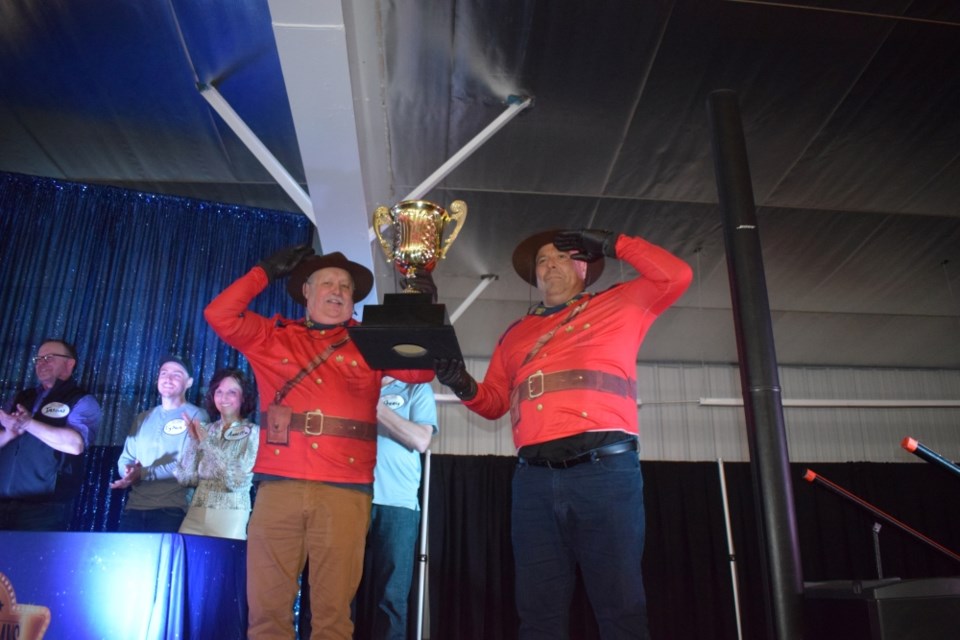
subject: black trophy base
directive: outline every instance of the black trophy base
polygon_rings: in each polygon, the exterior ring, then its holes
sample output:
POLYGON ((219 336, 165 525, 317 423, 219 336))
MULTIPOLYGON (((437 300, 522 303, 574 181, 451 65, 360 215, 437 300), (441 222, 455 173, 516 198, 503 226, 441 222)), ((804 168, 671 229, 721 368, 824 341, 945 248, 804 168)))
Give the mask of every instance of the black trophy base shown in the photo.
POLYGON ((384 304, 364 306, 362 325, 348 328, 348 333, 370 367, 376 369, 433 369, 435 358, 452 358, 463 359, 456 335, 448 318, 445 305, 432 303, 430 294, 416 293, 385 294, 384 304))

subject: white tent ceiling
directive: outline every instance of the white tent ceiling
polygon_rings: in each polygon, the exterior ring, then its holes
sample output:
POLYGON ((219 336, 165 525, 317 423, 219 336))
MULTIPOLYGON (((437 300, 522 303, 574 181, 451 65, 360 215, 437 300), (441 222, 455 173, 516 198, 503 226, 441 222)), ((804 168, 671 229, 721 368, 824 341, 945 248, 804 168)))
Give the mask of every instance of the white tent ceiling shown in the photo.
MULTIPOLYGON (((960 5, 952 0, 807 0, 792 4, 714 0, 551 2, 543 0, 394 0, 238 0, 197 3, 187 0, 3 0, 0 4, 0 170, 297 212, 301 209, 201 95, 197 85, 214 87, 310 199, 324 250, 339 250, 376 268, 379 293, 394 291, 396 278, 368 234, 373 207, 401 199, 506 109, 510 96, 531 96, 532 103, 425 196, 444 205, 461 198, 470 206, 464 230, 435 274, 441 300, 454 310, 487 273, 499 276, 455 324, 467 355, 488 355, 499 333, 536 295, 510 269, 511 249, 527 234, 548 226, 595 226, 642 235, 687 259, 696 271, 692 288, 654 327, 639 356, 643 361, 732 362, 737 358, 707 116, 706 97, 719 88, 738 93, 751 167, 778 358, 782 364, 960 368, 960 72, 960 5)), ((600 287, 631 275, 610 263, 600 287)))

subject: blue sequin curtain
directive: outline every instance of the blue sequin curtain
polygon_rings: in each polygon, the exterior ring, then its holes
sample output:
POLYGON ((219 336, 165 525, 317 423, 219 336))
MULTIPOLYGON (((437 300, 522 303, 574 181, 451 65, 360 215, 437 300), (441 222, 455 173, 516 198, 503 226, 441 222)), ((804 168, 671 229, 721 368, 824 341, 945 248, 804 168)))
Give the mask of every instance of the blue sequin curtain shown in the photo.
MULTIPOLYGON (((75 378, 97 398, 103 409, 103 422, 95 443, 105 449, 91 452, 94 464, 109 469, 112 449, 122 443, 136 414, 158 403, 156 376, 160 357, 174 351, 192 359, 196 382, 188 397, 196 403, 214 371, 221 366, 249 367, 242 357, 218 339, 202 317, 203 308, 217 293, 267 255, 284 246, 311 241, 313 227, 304 215, 241 207, 0 172, 0 357, 0 398, 5 400, 22 387, 36 383, 30 358, 44 337, 62 337, 76 344, 80 356, 75 378)), ((299 316, 304 311, 287 296, 282 283, 276 283, 255 300, 252 308, 265 315, 299 316)))

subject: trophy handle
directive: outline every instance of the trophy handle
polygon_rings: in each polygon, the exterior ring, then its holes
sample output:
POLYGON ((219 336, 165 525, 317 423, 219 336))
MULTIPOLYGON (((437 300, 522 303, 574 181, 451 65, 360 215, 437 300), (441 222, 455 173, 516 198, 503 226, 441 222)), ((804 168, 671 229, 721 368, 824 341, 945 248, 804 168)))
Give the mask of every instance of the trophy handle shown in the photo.
POLYGON ((375 209, 373 220, 373 226, 374 232, 381 246, 387 261, 390 262, 394 259, 392 246, 390 241, 382 236, 381 231, 381 227, 392 223, 390 215, 390 209, 385 206, 380 206, 375 209))
POLYGON ((449 247, 454 242, 462 227, 466 217, 468 208, 466 203, 461 200, 454 200, 449 207, 450 211, 449 220, 453 221, 455 224, 443 246, 439 253, 440 260, 444 258, 449 247))

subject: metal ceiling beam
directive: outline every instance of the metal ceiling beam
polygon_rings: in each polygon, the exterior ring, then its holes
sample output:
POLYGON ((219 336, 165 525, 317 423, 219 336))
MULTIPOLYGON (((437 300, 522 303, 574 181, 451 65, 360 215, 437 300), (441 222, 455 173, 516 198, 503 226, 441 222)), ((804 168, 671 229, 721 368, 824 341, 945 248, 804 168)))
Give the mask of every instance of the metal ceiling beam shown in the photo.
POLYGON ((482 292, 485 289, 495 280, 499 277, 493 274, 485 274, 481 276, 481 281, 467 297, 450 316, 450 323, 454 324, 459 317, 463 314, 482 292))
MULTIPOLYGON (((347 34, 340 0, 268 0, 274 33, 309 192, 315 214, 319 241, 324 252, 338 251, 374 271, 373 255, 368 238, 369 224, 361 166, 360 147, 349 63, 347 34)), ((375 287, 371 299, 376 300, 375 287)))
MULTIPOLYGON (((526 97, 510 96, 507 101, 508 108, 445 162, 404 198, 404 200, 416 200, 421 198, 451 172, 522 111, 532 104, 532 98, 526 97)), ((491 274, 484 274, 474 290, 467 296, 449 318, 452 325, 498 276, 491 274)), ((371 243, 378 238, 372 225, 368 231, 371 243)))
POLYGON ((200 84, 198 88, 202 96, 231 129, 285 191, 316 227, 317 222, 309 196, 235 111, 217 89, 210 85, 200 84))
POLYGON ((421 198, 445 177, 478 149, 491 137, 527 107, 532 104, 532 98, 510 95, 507 100, 508 106, 506 110, 452 156, 403 199, 406 200, 416 200, 421 198))
MULTIPOLYGON (((420 199, 479 148, 488 140, 522 111, 531 105, 533 101, 531 97, 521 97, 512 95, 507 98, 507 108, 494 120, 469 141, 401 200, 416 200, 420 199)), ((375 231, 371 225, 368 231, 368 235, 371 243, 377 240, 375 231)), ((481 283, 481 291, 487 284, 481 283)), ((470 302, 474 301, 475 297, 469 298, 470 302)))

